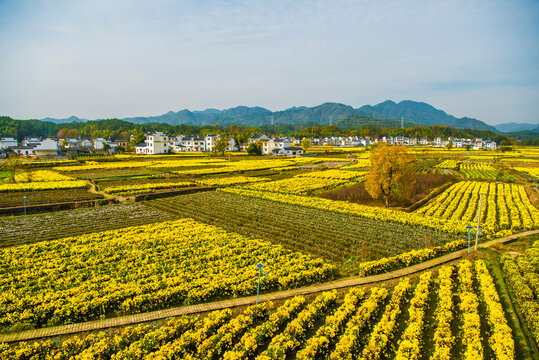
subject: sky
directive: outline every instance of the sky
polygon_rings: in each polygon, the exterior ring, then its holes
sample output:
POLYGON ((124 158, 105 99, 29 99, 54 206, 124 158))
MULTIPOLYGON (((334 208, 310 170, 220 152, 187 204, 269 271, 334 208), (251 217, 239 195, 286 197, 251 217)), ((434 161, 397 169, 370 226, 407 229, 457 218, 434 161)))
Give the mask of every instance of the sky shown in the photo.
POLYGON ((469 116, 493 124, 512 122, 539 123, 539 1, 455 1, 313 0, 175 1, 103 0, 83 1, 61 0, 0 0, 0 114, 19 119, 76 116, 89 119, 156 115, 183 109, 229 108, 241 105, 265 107, 274 111, 296 106, 315 106, 325 102, 338 102, 357 107, 376 104, 388 99, 395 101, 410 100, 426 102, 457 117, 469 116))

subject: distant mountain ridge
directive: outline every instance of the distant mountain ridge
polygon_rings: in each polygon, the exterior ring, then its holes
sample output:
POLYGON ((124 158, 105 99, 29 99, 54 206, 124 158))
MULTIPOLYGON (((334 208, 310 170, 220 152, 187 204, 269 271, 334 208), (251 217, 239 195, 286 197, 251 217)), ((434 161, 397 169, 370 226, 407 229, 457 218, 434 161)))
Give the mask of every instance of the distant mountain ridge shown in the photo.
POLYGON ((495 125, 496 129, 497 129, 501 132, 513 132, 530 130, 539 131, 539 124, 525 123, 520 123, 511 122, 507 123, 504 123, 495 125))
MULTIPOLYGON (((496 128, 476 119, 464 117, 459 119, 426 103, 407 100, 398 103, 388 100, 374 106, 366 105, 357 109, 345 104, 329 102, 313 107, 300 106, 274 112, 261 107, 254 107, 240 106, 223 110, 211 109, 200 111, 181 110, 176 112, 172 111, 156 116, 123 118, 123 120, 138 124, 142 124, 155 122, 173 125, 187 124, 200 126, 217 124, 222 125, 232 125, 259 126, 269 124, 305 124, 310 126, 317 125, 327 125, 332 124, 337 125, 347 123, 340 121, 350 116, 363 117, 382 120, 400 121, 402 117, 407 125, 413 124, 419 126, 442 125, 463 129, 488 130, 498 132, 496 128)), ((72 116, 66 119, 60 119, 46 118, 41 120, 57 123, 84 122, 89 120, 72 116)))

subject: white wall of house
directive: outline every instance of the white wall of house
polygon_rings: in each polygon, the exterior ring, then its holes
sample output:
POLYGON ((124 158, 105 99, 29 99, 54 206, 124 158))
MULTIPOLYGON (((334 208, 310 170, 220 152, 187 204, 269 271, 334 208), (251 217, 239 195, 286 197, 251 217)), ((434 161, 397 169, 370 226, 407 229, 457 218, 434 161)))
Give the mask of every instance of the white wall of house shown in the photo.
POLYGON ((168 146, 169 139, 167 134, 160 132, 155 132, 146 136, 145 144, 146 142, 148 149, 148 154, 161 154, 168 153, 169 145, 168 146))
POLYGON ((34 147, 35 154, 39 156, 50 155, 59 155, 60 145, 58 141, 54 139, 47 138, 47 139, 41 141, 38 145, 34 147))
POLYGON ((10 147, 17 147, 18 145, 18 141, 14 138, 8 137, 4 137, 6 138, 0 138, 0 149, 4 149, 10 147))

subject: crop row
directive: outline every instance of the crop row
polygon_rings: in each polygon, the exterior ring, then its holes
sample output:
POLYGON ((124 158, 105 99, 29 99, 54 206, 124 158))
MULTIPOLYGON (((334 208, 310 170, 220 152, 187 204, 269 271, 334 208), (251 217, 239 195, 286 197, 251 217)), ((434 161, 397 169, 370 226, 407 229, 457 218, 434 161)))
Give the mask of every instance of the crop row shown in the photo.
POLYGON ((70 359, 104 358, 116 360, 126 359, 223 359, 228 360, 251 359, 327 359, 336 360, 359 359, 442 359, 465 358, 482 359, 487 348, 499 359, 514 359, 513 336, 507 325, 492 279, 482 261, 473 264, 465 261, 460 264, 457 281, 459 289, 453 287, 453 266, 445 266, 440 269, 436 279, 431 271, 421 275, 414 290, 413 282, 408 278, 402 279, 392 290, 384 287, 351 288, 341 301, 335 291, 320 293, 314 300, 308 301, 302 297, 291 298, 277 308, 270 302, 248 307, 234 316, 230 309, 219 310, 204 316, 187 316, 170 319, 164 323, 128 326, 111 334, 110 330, 58 339, 19 344, 11 346, 0 344, 0 357, 7 360, 39 358, 70 359), (432 349, 422 347, 428 337, 435 342, 432 349), (455 336, 462 338, 463 348, 453 346, 455 336), (435 308, 435 318, 428 319, 429 303, 435 308), (481 332, 487 336, 484 349, 480 337, 481 332), (460 311, 458 323, 451 320, 457 315, 456 306, 460 311), (487 322, 481 323, 479 316, 485 316, 487 322), (475 277, 479 286, 473 286, 475 277), (430 331, 431 326, 435 332, 434 337, 430 331))
POLYGON ((16 183, 43 182, 64 181, 72 181, 77 179, 49 170, 38 170, 36 171, 29 171, 18 174, 14 177, 16 183))
POLYGON ((333 277, 334 268, 322 260, 290 251, 262 240, 255 240, 189 219, 180 220, 114 230, 28 245, 0 249, 0 327, 4 329, 33 328, 84 321, 119 313, 137 313, 170 306, 203 302, 214 299, 249 295, 256 292, 257 270, 255 265, 262 262, 269 273, 261 289, 286 289, 319 282, 333 277))
POLYGON ((231 176, 229 177, 224 177, 220 178, 208 179, 197 180, 196 183, 200 185, 209 186, 225 186, 242 184, 259 182, 263 182, 270 181, 270 178, 240 176, 231 176))
POLYGON ((55 190, 78 189, 88 187, 88 182, 81 180, 76 180, 74 181, 56 181, 38 182, 16 183, 4 184, 0 185, 0 193, 5 192, 27 192, 32 191, 55 190))
POLYGON ((192 186, 196 185, 192 182, 171 182, 153 183, 149 183, 132 185, 116 186, 106 187, 103 191, 110 194, 115 193, 130 193, 131 191, 142 192, 146 192, 161 189, 179 188, 192 186))
POLYGON ((539 241, 536 241, 531 249, 526 250, 526 255, 515 258, 510 255, 502 255, 502 262, 504 273, 507 278, 517 303, 525 319, 526 324, 533 334, 536 342, 539 342, 539 270, 539 241))
POLYGON ((444 160, 444 161, 440 163, 435 166, 437 168, 448 169, 457 170, 459 167, 459 161, 451 160, 444 160))
POLYGON ((265 191, 299 195, 303 194, 307 195, 319 190, 327 190, 351 183, 349 180, 343 179, 324 178, 316 177, 295 177, 291 178, 288 178, 265 183, 259 183, 245 186, 246 189, 258 191, 265 191))
POLYGON ((313 178, 331 179, 344 180, 351 180, 359 177, 362 174, 359 172, 355 172, 345 171, 338 169, 330 169, 328 170, 318 171, 314 171, 303 174, 295 176, 298 178, 302 177, 313 178))

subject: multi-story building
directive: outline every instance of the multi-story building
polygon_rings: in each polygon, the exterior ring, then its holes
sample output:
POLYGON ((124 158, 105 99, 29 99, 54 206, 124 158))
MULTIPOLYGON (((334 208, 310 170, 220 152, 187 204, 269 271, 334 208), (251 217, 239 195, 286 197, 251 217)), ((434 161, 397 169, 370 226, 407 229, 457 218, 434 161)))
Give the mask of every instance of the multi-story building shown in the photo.
POLYGON ((138 154, 163 154, 169 152, 169 146, 168 141, 169 143, 168 135, 164 133, 160 132, 156 132, 154 133, 150 133, 146 135, 146 139, 144 143, 139 144, 135 146, 135 152, 138 154))
POLYGON ((265 154, 272 154, 273 149, 280 149, 289 148, 290 146, 290 140, 286 138, 277 138, 277 139, 261 140, 262 144, 262 153, 265 154))

